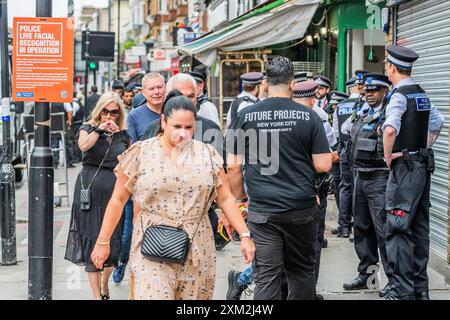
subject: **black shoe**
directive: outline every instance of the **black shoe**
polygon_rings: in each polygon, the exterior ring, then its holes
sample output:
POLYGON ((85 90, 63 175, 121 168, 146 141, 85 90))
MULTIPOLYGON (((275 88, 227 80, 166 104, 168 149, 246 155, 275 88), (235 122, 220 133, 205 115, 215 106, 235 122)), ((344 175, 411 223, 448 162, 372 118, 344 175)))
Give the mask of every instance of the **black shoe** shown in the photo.
POLYGON ((321 245, 323 249, 324 248, 327 248, 328 244, 328 243, 327 239, 324 238, 321 245))
POLYGON ((385 287, 379 291, 379 297, 383 298, 383 297, 387 296, 392 289, 392 287, 390 283, 387 283, 385 287))
POLYGON ((332 229, 331 232, 334 236, 335 235, 339 233, 340 231, 339 227, 332 229))
POLYGON ((231 270, 228 274, 228 288, 226 296, 226 300, 240 300, 242 292, 248 287, 246 286, 242 286, 238 284, 237 280, 240 273, 240 272, 231 270))
POLYGON ((429 294, 428 291, 424 291, 424 292, 415 293, 415 300, 430 300, 429 294))
POLYGON ((368 276, 360 275, 358 275, 358 277, 349 282, 345 283, 344 282, 343 288, 346 290, 357 290, 368 289, 367 284, 368 276))
POLYGON ((393 290, 391 290, 387 295, 383 297, 383 300, 414 300, 414 296, 398 296, 398 294, 393 290))
POLYGON ((337 236, 337 237, 344 238, 349 238, 350 236, 350 230, 346 228, 342 228, 344 229, 341 229, 337 236))
POLYGON ((318 294, 316 293, 314 296, 313 300, 325 300, 323 296, 324 295, 318 294))

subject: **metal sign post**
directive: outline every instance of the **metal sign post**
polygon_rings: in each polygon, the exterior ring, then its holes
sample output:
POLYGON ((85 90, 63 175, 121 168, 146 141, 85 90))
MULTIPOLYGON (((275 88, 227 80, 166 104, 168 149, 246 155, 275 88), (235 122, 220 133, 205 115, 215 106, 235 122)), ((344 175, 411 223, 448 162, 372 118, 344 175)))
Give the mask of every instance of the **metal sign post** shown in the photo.
POLYGON ((11 123, 10 88, 8 58, 9 58, 8 49, 7 0, 0 1, 0 26, 1 68, 2 98, 1 102, 2 108, 2 129, 3 153, 0 176, 0 213, 2 256, 2 265, 15 265, 17 261, 16 236, 15 195, 15 173, 11 162, 12 154, 11 156, 12 148, 10 127, 11 123))

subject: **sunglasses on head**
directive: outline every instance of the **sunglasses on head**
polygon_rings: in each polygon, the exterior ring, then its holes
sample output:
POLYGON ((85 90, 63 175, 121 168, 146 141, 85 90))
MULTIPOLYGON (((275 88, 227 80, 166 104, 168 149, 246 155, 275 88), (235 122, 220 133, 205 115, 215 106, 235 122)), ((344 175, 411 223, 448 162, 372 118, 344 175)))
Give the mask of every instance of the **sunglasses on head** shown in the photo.
POLYGON ((120 114, 120 110, 118 109, 109 110, 105 108, 101 110, 101 115, 103 116, 107 116, 109 114, 114 117, 118 117, 120 114))

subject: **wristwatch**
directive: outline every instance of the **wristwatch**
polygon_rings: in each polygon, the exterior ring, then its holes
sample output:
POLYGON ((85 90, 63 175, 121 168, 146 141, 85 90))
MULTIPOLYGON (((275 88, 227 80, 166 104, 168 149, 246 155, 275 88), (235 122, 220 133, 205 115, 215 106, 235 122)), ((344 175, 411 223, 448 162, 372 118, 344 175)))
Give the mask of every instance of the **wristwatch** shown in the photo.
POLYGON ((241 232, 243 233, 239 233, 239 237, 242 238, 246 237, 252 240, 253 240, 253 238, 251 234, 251 232, 241 232))
POLYGON ((102 135, 105 131, 101 129, 97 126, 95 126, 93 131, 97 132, 99 135, 102 135))

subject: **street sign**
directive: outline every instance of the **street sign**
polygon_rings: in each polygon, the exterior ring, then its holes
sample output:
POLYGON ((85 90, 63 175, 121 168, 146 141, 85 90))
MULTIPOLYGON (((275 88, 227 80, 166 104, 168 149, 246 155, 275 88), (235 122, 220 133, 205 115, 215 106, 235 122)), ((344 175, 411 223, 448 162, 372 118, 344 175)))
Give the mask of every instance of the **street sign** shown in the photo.
POLYGON ((74 38, 73 23, 67 18, 15 18, 13 20, 13 72, 12 79, 13 95, 12 100, 17 101, 54 102, 71 102, 73 97, 73 86, 74 38))
MULTIPOLYGON (((93 60, 110 62, 114 62, 115 38, 115 32, 109 32, 89 31, 89 35, 88 39, 89 41, 87 53, 89 54, 88 60, 93 60)), ((86 31, 82 31, 82 54, 81 59, 86 60, 86 31)))

